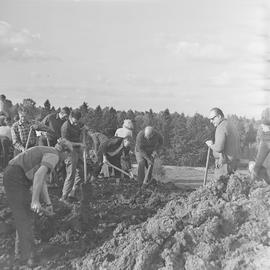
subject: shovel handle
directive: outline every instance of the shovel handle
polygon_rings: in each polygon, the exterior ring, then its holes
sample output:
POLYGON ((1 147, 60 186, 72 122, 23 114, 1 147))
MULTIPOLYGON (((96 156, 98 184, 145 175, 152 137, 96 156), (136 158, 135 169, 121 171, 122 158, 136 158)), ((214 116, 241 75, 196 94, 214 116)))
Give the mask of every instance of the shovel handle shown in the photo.
POLYGON ((125 171, 121 169, 107 161, 106 160, 107 165, 113 168, 126 175, 130 177, 130 175, 125 171))
MULTIPOLYGON (((86 147, 85 147, 83 152, 83 156, 84 172, 84 183, 88 182, 87 181, 87 168, 86 153, 86 147)), ((83 144, 86 145, 86 134, 87 133, 83 132, 83 144)))
POLYGON ((149 165, 146 172, 144 179, 143 184, 147 184, 150 172, 153 166, 154 165, 149 165))
POLYGON ((32 131, 33 128, 31 126, 28 134, 27 142, 26 143, 25 150, 27 150, 29 145, 30 139, 30 138, 32 131))
POLYGON ((208 170, 209 164, 210 152, 211 148, 209 147, 208 147, 207 156, 205 170, 204 179, 203 184, 205 187, 207 180, 208 170))

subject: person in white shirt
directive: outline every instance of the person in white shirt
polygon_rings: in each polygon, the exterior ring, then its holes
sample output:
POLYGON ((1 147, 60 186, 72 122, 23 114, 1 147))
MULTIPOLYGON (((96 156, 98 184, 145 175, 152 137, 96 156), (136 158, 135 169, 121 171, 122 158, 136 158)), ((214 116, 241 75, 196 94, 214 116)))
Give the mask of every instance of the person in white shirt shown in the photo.
POLYGON ((133 129, 134 127, 132 121, 129 119, 125 119, 123 123, 123 124, 122 128, 118 128, 115 133, 115 136, 118 137, 124 138, 128 137, 133 138, 133 129))

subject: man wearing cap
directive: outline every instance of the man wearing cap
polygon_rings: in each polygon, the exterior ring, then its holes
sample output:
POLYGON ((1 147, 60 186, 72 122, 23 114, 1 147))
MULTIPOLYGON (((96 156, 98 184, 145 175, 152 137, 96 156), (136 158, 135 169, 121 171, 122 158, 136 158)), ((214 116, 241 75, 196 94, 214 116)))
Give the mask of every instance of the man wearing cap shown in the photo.
POLYGON ((269 173, 270 165, 266 166, 266 162, 265 162, 270 152, 270 108, 267 108, 263 110, 261 117, 261 124, 260 128, 258 132, 258 139, 259 143, 257 155, 255 161, 256 162, 250 162, 249 167, 252 179, 261 179, 265 180, 269 185, 270 183, 270 178, 269 173))
POLYGON ((215 159, 215 177, 218 178, 221 176, 228 175, 234 173, 238 166, 240 159, 240 138, 239 133, 234 125, 226 119, 225 120, 224 115, 221 109, 215 107, 211 109, 209 114, 209 118, 211 122, 215 127, 215 143, 211 140, 206 141, 207 146, 213 150, 213 155, 215 159))
POLYGON ((19 252, 21 252, 21 262, 33 266, 35 258, 34 238, 31 221, 31 210, 37 213, 41 213, 42 209, 40 198, 45 204, 44 209, 52 215, 53 211, 51 200, 47 189, 46 180, 50 172, 55 168, 57 164, 64 160, 72 149, 72 145, 67 141, 61 138, 55 147, 35 146, 21 153, 10 161, 4 173, 3 182, 7 197, 8 202, 13 214, 16 229, 15 256, 18 260, 19 252), (33 192, 31 197, 30 187, 33 186, 33 192))
POLYGON ((57 139, 61 137, 61 128, 63 124, 67 119, 70 113, 70 109, 68 107, 64 107, 59 111, 61 112, 55 112, 48 115, 42 120, 42 123, 49 127, 52 131, 51 133, 47 133, 44 135, 40 136, 39 145, 44 145, 44 146, 48 145, 48 141, 49 142, 49 146, 53 146, 57 143, 57 139))
POLYGON ((161 135, 151 126, 146 126, 145 129, 139 132, 136 138, 135 153, 138 164, 138 181, 140 185, 145 184, 150 180, 152 176, 152 172, 153 168, 154 160, 157 156, 157 153, 163 144, 163 139, 161 135), (147 168, 150 166, 149 170, 148 179, 146 179, 146 183, 144 183, 145 173, 145 168, 147 168))

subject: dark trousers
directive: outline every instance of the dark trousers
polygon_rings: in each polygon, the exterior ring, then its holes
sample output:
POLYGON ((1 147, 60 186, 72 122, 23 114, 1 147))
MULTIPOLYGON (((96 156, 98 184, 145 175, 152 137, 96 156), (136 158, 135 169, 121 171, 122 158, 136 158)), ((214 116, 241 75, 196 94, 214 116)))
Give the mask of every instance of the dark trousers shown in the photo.
MULTIPOLYGON (((120 155, 112 156, 107 155, 107 158, 110 163, 115 166, 119 168, 121 168, 121 157, 120 155)), ((114 170, 115 176, 115 177, 120 178, 121 176, 121 172, 117 171, 119 170, 114 170)))
POLYGON ((262 141, 261 141, 258 148, 258 152, 256 158, 254 169, 255 174, 262 178, 268 183, 270 183, 270 178, 267 172, 267 171, 263 165, 263 164, 270 152, 270 142, 262 141))
POLYGON ((30 208, 31 200, 30 185, 31 187, 30 181, 26 177, 24 172, 22 168, 18 166, 8 166, 4 172, 3 181, 4 186, 7 197, 8 202, 12 212, 14 218, 16 230, 16 238, 18 235, 18 239, 16 239, 15 248, 15 254, 18 255, 18 245, 23 259, 28 259, 33 256, 34 250, 34 238, 32 226, 32 213, 30 208))
POLYGON ((0 140, 1 142, 0 146, 1 152, 1 165, 2 169, 6 168, 7 165, 9 161, 10 154, 11 142, 8 137, 4 136, 0 136, 0 140))
POLYGON ((79 188, 83 178, 83 165, 82 156, 80 150, 74 149, 65 161, 66 169, 66 176, 64 184, 62 191, 62 198, 66 199, 69 196, 74 197, 76 192, 79 188))
MULTIPOLYGON (((145 168, 148 168, 149 165, 147 161, 139 152, 135 152, 136 158, 138 165, 138 177, 137 175, 138 182, 141 186, 143 184, 145 176, 145 168)), ((152 176, 153 166, 151 166, 148 176, 147 182, 148 181, 150 180, 152 176)))

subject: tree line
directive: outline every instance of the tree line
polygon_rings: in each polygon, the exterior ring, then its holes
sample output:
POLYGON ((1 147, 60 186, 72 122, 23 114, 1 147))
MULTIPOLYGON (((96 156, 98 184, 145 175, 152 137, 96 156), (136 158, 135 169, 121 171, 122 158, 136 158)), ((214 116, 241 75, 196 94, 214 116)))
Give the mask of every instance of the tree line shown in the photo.
MULTIPOLYGON (((205 141, 209 139, 214 139, 214 128, 209 119, 198 113, 191 116, 176 112, 172 113, 167 109, 156 113, 151 110, 142 112, 130 110, 126 111, 121 111, 111 107, 103 107, 99 106, 92 108, 85 102, 78 108, 82 114, 82 122, 87 125, 92 129, 96 131, 108 134, 108 130, 112 135, 117 128, 122 126, 124 119, 131 119, 134 124, 134 139, 140 130, 149 125, 153 126, 160 132, 164 139, 164 143, 160 155, 162 161, 165 165, 188 166, 204 166, 206 161, 207 149, 205 141)), ((253 119, 249 119, 235 115, 230 115, 226 118, 233 122, 239 131, 242 154, 242 158, 250 159, 254 157, 254 148, 258 126, 258 123, 253 119)), ((43 108, 42 106, 37 107, 35 102, 31 99, 24 99, 20 105, 26 107, 33 118, 41 120, 49 113, 60 110, 60 108, 56 109, 52 107, 49 100, 45 100, 43 108)))

